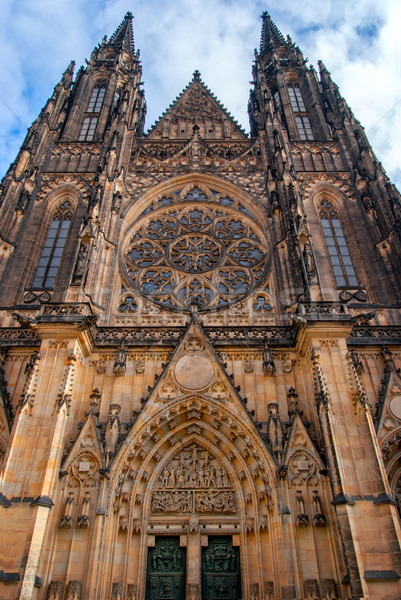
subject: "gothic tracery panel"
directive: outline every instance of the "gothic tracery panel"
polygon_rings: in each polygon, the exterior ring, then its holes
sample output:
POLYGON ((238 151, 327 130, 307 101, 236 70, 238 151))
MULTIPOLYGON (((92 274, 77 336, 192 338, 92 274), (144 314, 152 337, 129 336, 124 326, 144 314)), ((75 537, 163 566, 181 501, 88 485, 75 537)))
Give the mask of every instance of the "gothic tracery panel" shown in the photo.
POLYGON ((200 310, 225 307, 242 299, 265 282, 269 264, 266 239, 248 211, 241 214, 229 206, 226 198, 218 205, 193 204, 195 187, 180 201, 188 206, 162 207, 153 211, 151 217, 143 215, 135 227, 126 243, 123 253, 123 269, 126 281, 131 288, 151 301, 168 309, 188 310, 193 304, 200 310))

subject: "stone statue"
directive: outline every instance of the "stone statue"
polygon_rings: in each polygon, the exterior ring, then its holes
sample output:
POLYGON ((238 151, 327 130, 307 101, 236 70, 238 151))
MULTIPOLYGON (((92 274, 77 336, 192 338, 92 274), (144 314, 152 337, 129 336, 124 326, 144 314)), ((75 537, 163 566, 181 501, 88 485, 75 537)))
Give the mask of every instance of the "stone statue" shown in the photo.
POLYGON ((267 340, 265 342, 263 353, 263 359, 262 368, 264 375, 269 375, 267 376, 273 375, 276 371, 276 369, 272 354, 270 350, 269 344, 267 340))

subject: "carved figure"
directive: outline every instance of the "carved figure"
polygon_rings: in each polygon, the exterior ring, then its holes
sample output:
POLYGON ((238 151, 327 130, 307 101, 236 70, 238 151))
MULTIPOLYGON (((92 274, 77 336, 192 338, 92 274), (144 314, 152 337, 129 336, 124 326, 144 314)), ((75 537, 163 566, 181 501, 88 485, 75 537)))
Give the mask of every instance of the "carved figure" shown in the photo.
POLYGON ((72 286, 83 282, 84 277, 86 273, 87 261, 88 256, 89 252, 89 246, 82 242, 81 243, 76 261, 72 279, 72 286))
POLYGON ((297 492, 297 498, 298 510, 299 512, 297 516, 297 525, 301 527, 304 526, 308 525, 309 521, 309 517, 306 513, 305 508, 305 503, 302 492, 299 489, 297 492))
POLYGON ((121 205, 122 201, 122 196, 120 192, 117 192, 113 194, 112 204, 111 211, 116 214, 119 214, 120 212, 121 205))
POLYGON ((276 371, 276 369, 272 354, 267 340, 265 342, 263 353, 263 357, 262 368, 264 375, 269 375, 267 376, 273 375, 276 371))
POLYGON ((72 527, 73 525, 73 519, 72 515, 74 499, 74 494, 73 492, 69 492, 65 502, 64 514, 60 521, 59 527, 72 527))
POLYGON ((115 362, 113 368, 113 372, 115 376, 122 376, 125 374, 126 370, 126 356, 124 339, 121 344, 120 348, 117 354, 115 362))

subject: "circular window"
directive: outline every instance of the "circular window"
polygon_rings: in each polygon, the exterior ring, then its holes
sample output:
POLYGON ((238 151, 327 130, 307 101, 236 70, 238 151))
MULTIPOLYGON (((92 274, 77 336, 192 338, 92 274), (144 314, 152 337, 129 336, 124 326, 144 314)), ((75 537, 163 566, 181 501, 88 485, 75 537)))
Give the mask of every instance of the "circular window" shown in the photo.
POLYGON ((249 217, 232 208, 201 204, 184 206, 182 198, 176 207, 153 207, 152 215, 143 216, 135 225, 124 246, 122 260, 123 270, 127 284, 147 299, 168 309, 187 310, 195 304, 199 310, 225 307, 242 299, 265 282, 268 270, 268 260, 266 239, 257 225, 249 217))

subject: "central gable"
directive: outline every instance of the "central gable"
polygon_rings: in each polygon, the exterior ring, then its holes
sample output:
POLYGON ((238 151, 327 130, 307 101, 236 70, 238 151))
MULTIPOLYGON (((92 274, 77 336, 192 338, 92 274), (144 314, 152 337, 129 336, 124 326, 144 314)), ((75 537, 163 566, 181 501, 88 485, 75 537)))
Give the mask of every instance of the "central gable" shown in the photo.
POLYGON ((147 139, 166 139, 173 140, 182 139, 187 140, 193 135, 195 125, 203 139, 247 139, 247 135, 224 107, 204 84, 201 79, 199 71, 195 71, 192 80, 188 85, 150 130, 147 135, 147 139))

